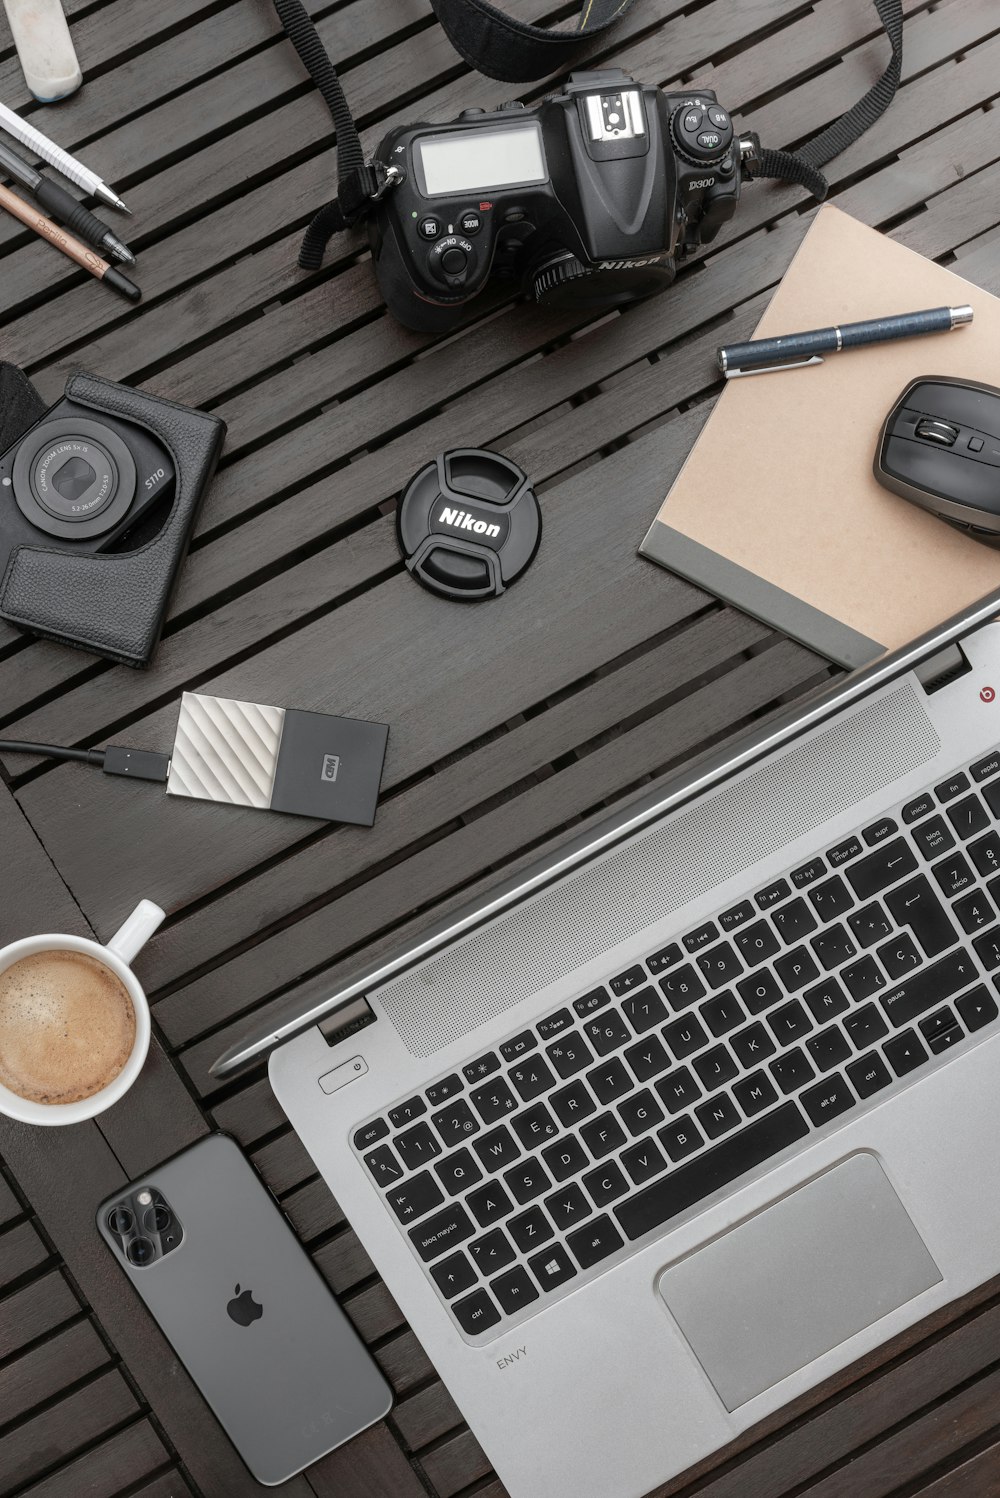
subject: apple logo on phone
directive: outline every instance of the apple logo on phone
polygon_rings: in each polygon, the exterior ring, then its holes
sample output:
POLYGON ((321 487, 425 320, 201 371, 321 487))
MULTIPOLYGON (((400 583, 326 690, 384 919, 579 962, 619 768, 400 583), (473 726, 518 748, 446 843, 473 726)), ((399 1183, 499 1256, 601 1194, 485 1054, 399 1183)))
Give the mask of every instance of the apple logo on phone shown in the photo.
POLYGON ((254 1321, 260 1318, 263 1313, 263 1306, 253 1299, 252 1291, 248 1288, 241 1292, 240 1285, 236 1283, 234 1296, 227 1304, 227 1313, 233 1321, 242 1326, 248 1326, 254 1321))

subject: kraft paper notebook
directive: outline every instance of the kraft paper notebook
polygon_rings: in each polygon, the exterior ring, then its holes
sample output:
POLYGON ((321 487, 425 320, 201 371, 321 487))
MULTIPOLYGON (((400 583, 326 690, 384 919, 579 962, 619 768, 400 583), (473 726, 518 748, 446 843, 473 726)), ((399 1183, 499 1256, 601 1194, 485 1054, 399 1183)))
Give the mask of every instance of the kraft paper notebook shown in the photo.
POLYGON ((909 381, 923 375, 952 375, 1000 386, 1000 300, 831 206, 821 207, 753 336, 766 337, 944 305, 970 304, 974 322, 954 331, 828 355, 821 365, 730 379, 640 549, 643 554, 845 666, 858 667, 905 643, 1000 587, 1000 552, 967 537, 878 485, 871 467, 883 420, 909 381))

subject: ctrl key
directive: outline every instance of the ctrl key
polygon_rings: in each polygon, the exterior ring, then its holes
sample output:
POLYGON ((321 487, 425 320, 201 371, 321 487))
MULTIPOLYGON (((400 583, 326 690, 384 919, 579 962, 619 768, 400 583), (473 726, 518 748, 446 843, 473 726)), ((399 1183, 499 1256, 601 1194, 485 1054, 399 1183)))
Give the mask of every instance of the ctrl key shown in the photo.
POLYGON ((464 1299, 453 1303, 452 1310, 462 1329, 470 1335, 476 1335, 496 1325, 501 1319, 500 1313, 492 1299, 485 1289, 480 1289, 464 1299))

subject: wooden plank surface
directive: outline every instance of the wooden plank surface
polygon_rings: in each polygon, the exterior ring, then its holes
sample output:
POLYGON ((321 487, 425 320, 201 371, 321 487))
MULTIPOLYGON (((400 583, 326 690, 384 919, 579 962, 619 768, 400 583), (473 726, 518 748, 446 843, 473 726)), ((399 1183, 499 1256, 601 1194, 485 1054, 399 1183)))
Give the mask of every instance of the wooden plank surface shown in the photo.
MULTIPOLYGON (((260 1492, 96 1236, 92 1213, 103 1196, 217 1126, 238 1138, 387 1374, 398 1399, 392 1417, 284 1487, 295 1498, 506 1498, 479 1446, 274 1099, 260 1066, 221 1089, 209 1076, 210 1061, 248 1026, 303 1002, 614 805, 829 678, 828 664, 636 557, 636 546, 718 393, 713 349, 749 334, 810 222, 811 204, 790 186, 748 185, 735 220, 663 297, 615 315, 540 313, 495 295, 470 306, 459 336, 438 340, 403 330, 384 314, 360 230, 335 241, 323 270, 303 275, 293 265, 302 228, 334 183, 331 122, 264 0, 166 0, 154 7, 117 0, 66 0, 88 85, 58 107, 32 103, 0 21, 0 94, 122 190, 134 218, 113 223, 139 252, 143 305, 131 310, 7 219, 0 223, 0 353, 24 364, 50 402, 75 364, 220 413, 230 434, 152 670, 136 674, 0 625, 0 735, 168 748, 181 690, 193 688, 386 720, 392 727, 379 818, 370 831, 167 801, 157 789, 10 754, 0 759, 0 943, 45 928, 108 936, 143 894, 164 902, 170 917, 136 964, 153 1002, 156 1038, 139 1085, 100 1121, 67 1132, 0 1127, 0 1491, 42 1498, 234 1498, 260 1492), (432 599, 407 578, 395 547, 392 503, 426 456, 454 444, 500 446, 532 473, 543 499, 545 540, 534 567, 506 598, 474 610, 432 599)), ((984 1286, 662 1490, 684 1498, 981 1498, 1000 1494, 996 1358, 1000 1286, 984 1286)), ((1000 82, 1000 17, 992 0, 908 0, 903 84, 887 117, 827 169, 833 202, 992 290, 1000 290, 1000 139, 992 125, 1000 82)), ((592 55, 652 82, 709 86, 768 143, 795 145, 826 125, 872 82, 888 51, 865 0, 642 1, 592 55)), ((371 147, 391 125, 540 95, 546 86, 500 84, 470 73, 443 37, 425 0, 329 0, 315 8, 371 147)), ((574 6, 504 0, 524 20, 569 16, 574 6)))

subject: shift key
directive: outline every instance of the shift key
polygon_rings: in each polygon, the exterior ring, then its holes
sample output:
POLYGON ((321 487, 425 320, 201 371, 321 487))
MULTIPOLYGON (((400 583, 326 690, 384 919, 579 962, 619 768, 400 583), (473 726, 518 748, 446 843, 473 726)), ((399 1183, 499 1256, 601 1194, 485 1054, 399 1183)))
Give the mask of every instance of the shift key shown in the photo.
POLYGON ((907 1025, 916 1017, 977 981, 979 974, 973 960, 964 949, 960 949, 894 987, 878 994, 878 1000, 890 1022, 895 1026, 907 1025))
POLYGON ((901 928, 909 926, 927 957, 935 957, 958 941, 958 933, 938 894, 924 875, 920 875, 886 896, 886 902, 895 921, 901 928))

